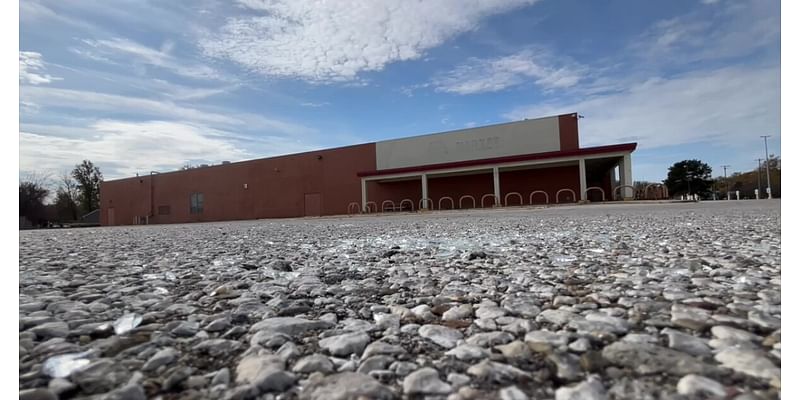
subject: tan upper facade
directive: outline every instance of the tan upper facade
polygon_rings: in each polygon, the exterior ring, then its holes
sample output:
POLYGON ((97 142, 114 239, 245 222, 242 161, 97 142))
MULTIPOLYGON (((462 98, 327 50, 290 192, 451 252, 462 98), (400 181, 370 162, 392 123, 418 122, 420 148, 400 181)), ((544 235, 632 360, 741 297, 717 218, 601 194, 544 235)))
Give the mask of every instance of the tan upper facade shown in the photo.
POLYGON ((558 116, 549 117, 453 131, 414 137, 376 142, 376 158, 378 170, 484 159, 518 155, 550 152, 562 150, 561 137, 558 116))

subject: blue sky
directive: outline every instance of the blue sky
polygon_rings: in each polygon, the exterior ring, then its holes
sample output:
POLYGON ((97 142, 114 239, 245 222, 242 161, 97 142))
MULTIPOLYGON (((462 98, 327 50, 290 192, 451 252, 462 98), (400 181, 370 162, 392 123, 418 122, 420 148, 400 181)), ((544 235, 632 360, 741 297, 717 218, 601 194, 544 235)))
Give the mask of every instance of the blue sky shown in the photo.
POLYGON ((61 173, 86 157, 100 166, 107 179, 178 168, 183 165, 241 160, 579 111, 582 147, 634 141, 640 143, 633 159, 635 180, 663 180, 671 163, 695 157, 709 163, 719 176, 722 164, 732 165, 728 172, 751 170, 765 153, 760 135, 770 134, 770 153, 780 155, 780 5, 775 1, 501 0, 364 0, 319 2, 308 0, 171 1, 29 0, 20 2, 20 172, 61 173))

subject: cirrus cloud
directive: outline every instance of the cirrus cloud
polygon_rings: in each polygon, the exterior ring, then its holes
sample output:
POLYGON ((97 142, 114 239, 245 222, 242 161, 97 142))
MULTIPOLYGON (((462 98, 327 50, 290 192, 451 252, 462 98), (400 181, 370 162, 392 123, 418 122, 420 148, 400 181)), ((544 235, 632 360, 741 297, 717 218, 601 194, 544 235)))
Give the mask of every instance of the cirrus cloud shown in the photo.
POLYGON ((41 53, 29 51, 19 51, 19 81, 33 85, 46 84, 57 80, 61 80, 61 78, 52 76, 44 73, 45 65, 41 53))
POLYGON ((584 68, 579 66, 563 65, 558 65, 547 51, 526 49, 511 55, 496 58, 484 59, 472 58, 465 63, 433 79, 432 84, 437 91, 460 94, 472 94, 499 91, 528 82, 533 83, 545 89, 561 89, 574 86, 581 80, 584 74, 584 68))
POLYGON ((773 66, 760 68, 732 67, 714 70, 693 72, 672 77, 647 79, 631 85, 625 90, 617 92, 555 103, 519 107, 504 115, 510 120, 572 112, 578 112, 587 117, 581 121, 581 136, 587 142, 582 145, 592 145, 636 141, 642 149, 704 142, 730 146, 747 146, 759 133, 779 131, 780 111, 780 67, 773 66))

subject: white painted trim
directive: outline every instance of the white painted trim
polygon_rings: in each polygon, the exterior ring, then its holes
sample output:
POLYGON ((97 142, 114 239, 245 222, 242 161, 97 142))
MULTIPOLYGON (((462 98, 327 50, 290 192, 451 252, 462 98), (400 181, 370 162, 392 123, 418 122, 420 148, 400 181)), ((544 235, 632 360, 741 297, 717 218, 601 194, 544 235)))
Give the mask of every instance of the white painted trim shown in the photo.
POLYGON ((541 165, 570 162, 576 162, 580 160, 584 160, 630 156, 631 152, 615 152, 609 153, 581 156, 562 157, 543 160, 533 160, 518 162, 483 164, 465 167, 442 169, 432 169, 421 171, 364 177, 361 179, 369 181, 400 178, 421 177, 423 174, 428 175, 433 175, 463 172, 468 172, 486 170, 487 173, 497 167, 501 173, 503 168, 509 168, 526 166, 541 165))

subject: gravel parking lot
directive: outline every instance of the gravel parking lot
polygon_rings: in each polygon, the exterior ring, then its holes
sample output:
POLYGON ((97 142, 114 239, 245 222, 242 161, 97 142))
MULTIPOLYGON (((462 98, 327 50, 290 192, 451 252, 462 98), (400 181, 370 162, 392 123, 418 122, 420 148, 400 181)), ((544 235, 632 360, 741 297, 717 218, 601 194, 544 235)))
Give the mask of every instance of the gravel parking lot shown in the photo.
POLYGON ((665 204, 597 205, 400 215, 80 229, 20 232, 19 347, 20 398, 197 399, 201 398, 270 399, 440 398, 445 399, 771 399, 780 397, 781 265, 780 200, 665 204))

